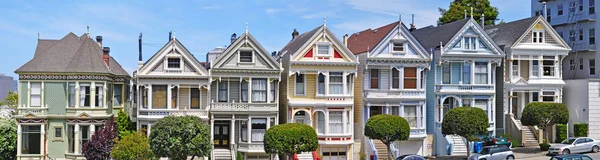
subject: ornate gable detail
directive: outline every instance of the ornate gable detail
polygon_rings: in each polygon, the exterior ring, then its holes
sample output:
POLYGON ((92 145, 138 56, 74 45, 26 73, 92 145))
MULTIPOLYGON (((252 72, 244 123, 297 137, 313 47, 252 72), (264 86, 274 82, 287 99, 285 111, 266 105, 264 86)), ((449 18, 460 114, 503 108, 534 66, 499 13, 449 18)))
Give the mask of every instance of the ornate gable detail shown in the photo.
POLYGON ((145 63, 138 70, 138 75, 159 75, 164 74, 176 76, 179 74, 183 75, 208 76, 208 72, 188 50, 175 38, 174 38, 166 44, 145 63))
POLYGON ((273 58, 267 50, 249 33, 245 33, 234 41, 228 48, 211 63, 211 72, 216 70, 229 69, 238 69, 242 68, 250 70, 280 70, 280 64, 276 61, 273 58))

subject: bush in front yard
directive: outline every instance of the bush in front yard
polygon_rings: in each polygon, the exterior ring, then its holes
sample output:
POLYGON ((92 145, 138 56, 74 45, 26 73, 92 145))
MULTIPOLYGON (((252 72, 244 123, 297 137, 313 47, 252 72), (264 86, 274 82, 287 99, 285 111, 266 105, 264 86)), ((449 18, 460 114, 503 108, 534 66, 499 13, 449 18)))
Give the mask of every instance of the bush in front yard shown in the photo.
POLYGON ((557 124, 556 127, 557 132, 556 133, 556 138, 554 142, 556 143, 560 143, 561 142, 567 138, 567 125, 563 124, 557 124))
POLYGON ((539 144, 541 151, 548 151, 550 147, 550 144, 546 143, 542 143, 540 144, 539 144))
POLYGON ((511 139, 511 148, 514 148, 521 147, 521 142, 519 140, 515 139, 511 139))
POLYGON ((575 137, 587 137, 588 135, 588 124, 584 123, 576 123, 576 125, 575 123, 573 127, 574 129, 574 133, 575 137))

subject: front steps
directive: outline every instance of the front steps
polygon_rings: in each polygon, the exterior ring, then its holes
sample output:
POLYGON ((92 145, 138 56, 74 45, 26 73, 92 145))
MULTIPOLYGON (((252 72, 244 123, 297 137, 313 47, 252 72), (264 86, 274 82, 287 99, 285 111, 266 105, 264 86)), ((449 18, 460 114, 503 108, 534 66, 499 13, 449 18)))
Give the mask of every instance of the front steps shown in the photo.
POLYGON ((447 136, 453 144, 453 151, 452 155, 462 155, 466 156, 467 154, 467 145, 466 145, 464 140, 462 137, 454 135, 447 135, 447 136))
POLYGON ((214 152, 214 159, 217 160, 232 160, 231 151, 229 149, 225 149, 215 148, 213 154, 214 152))
POLYGON ((313 160, 313 157, 312 152, 304 152, 300 154, 297 154, 297 156, 299 160, 313 160))
POLYGON ((538 140, 535 136, 533 131, 527 126, 523 126, 521 122, 521 121, 516 119, 515 122, 517 126, 521 127, 521 128, 525 133, 525 137, 522 138, 524 139, 522 142, 524 146, 537 146, 539 145, 539 141, 538 140))

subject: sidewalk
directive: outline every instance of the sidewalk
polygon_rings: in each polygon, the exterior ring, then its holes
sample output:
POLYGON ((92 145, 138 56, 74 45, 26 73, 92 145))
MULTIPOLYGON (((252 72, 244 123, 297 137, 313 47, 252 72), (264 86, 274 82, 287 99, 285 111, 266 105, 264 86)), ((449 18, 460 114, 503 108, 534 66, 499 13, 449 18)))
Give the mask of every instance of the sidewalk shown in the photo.
MULTIPOLYGON (((539 146, 531 146, 527 147, 511 148, 515 156, 515 159, 536 158, 540 158, 547 159, 546 155, 545 157, 546 152, 540 150, 539 146)), ((465 156, 439 156, 432 159, 439 160, 458 160, 463 159, 461 160, 465 160, 468 158, 465 156)))

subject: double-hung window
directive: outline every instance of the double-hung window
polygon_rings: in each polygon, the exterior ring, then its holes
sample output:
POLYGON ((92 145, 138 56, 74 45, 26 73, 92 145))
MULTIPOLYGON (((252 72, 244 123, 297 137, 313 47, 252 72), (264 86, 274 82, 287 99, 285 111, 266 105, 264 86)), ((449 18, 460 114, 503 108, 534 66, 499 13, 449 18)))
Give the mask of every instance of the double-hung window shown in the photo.
POLYGON ((241 85, 241 101, 244 102, 248 102, 248 82, 244 80, 242 80, 241 85))
MULTIPOLYGON (((539 77, 540 73, 539 75, 539 60, 532 60, 532 66, 531 64, 532 69, 531 73, 532 77, 539 77)), ((537 56, 534 56, 534 59, 537 59, 537 56)))
POLYGON ((181 63, 180 58, 167 58, 167 65, 168 69, 180 69, 181 65, 181 63))
POLYGON ((450 63, 443 63, 442 66, 442 83, 445 84, 450 84, 451 80, 451 76, 450 78, 451 73, 449 72, 451 72, 450 63))
POLYGON ((305 74, 296 73, 298 74, 295 75, 295 85, 294 87, 296 96, 297 95, 304 95, 305 93, 305 74))
POLYGON ((113 95, 113 105, 116 106, 121 106, 122 104, 123 84, 114 84, 113 87, 114 87, 113 92, 114 90, 113 95))
POLYGON ((272 81, 274 82, 270 82, 269 100, 269 102, 274 103, 276 99, 277 93, 276 95, 277 86, 278 88, 277 83, 276 81, 272 81))
POLYGON ((575 3, 577 3, 575 1, 571 1, 569 4, 570 8, 569 6, 569 11, 571 12, 575 12, 576 7, 575 3))
POLYGON ((590 14, 595 14, 595 0, 589 0, 589 7, 588 14, 592 15, 590 14))
POLYGON ((320 134, 324 134, 325 132, 325 117, 323 112, 321 111, 317 111, 317 133, 320 134))
POLYGON ((221 81, 219 82, 218 83, 218 101, 221 102, 227 102, 228 100, 227 101, 228 95, 228 81, 221 81))
POLYGON ((265 118, 255 118, 251 119, 252 130, 251 131, 251 142, 262 142, 264 138, 264 135, 266 131, 267 127, 267 119, 265 118))
POLYGON ((41 130, 41 126, 37 125, 22 125, 21 128, 21 149, 20 147, 22 155, 23 154, 41 154, 41 135, 42 137, 41 130))
POLYGON ((519 77, 519 60, 513 60, 512 65, 512 76, 515 77, 519 77))
POLYGON ((400 81, 399 76, 400 72, 399 74, 399 70, 394 67, 393 69, 392 67, 392 89, 399 89, 399 85, 400 81))
POLYGON ((42 106, 41 97, 41 83, 37 82, 33 83, 34 82, 30 83, 31 87, 30 100, 30 106, 33 107, 40 107, 42 106))
POLYGON ((531 92, 532 97, 531 102, 538 102, 540 97, 539 94, 539 92, 531 92))
POLYGON ((532 40, 533 43, 544 43, 544 32, 543 30, 541 31, 533 31, 532 34, 533 35, 532 40))
POLYGON ((488 100, 482 99, 475 99, 474 107, 477 107, 482 109, 486 114, 487 115, 488 115, 487 108, 488 104, 488 100))
POLYGON ((474 70, 475 78, 475 84, 488 84, 488 66, 487 62, 475 62, 475 72, 474 70))
POLYGON ((583 29, 579 29, 578 33, 579 39, 579 41, 583 41, 584 37, 584 34, 583 29))
POLYGON ((403 52, 404 50, 404 43, 402 42, 393 42, 392 44, 393 52, 403 52))
POLYGON ((370 72, 370 88, 373 89, 379 89, 379 70, 377 69, 371 69, 370 72))
POLYGON ((589 59, 589 74, 591 75, 595 75, 595 59, 589 59))
POLYGON ((404 84, 403 82, 404 89, 417 89, 417 69, 414 67, 405 67, 404 70, 404 80, 403 78, 404 84))
POLYGON ((584 66, 583 62, 584 62, 583 58, 580 58, 579 61, 579 69, 582 70, 583 70, 583 66, 584 66))
POLYGON ((570 30, 569 33, 569 40, 571 41, 575 41, 575 31, 574 30, 570 30))
POLYGON ((328 133, 333 134, 342 134, 343 130, 343 111, 330 111, 329 114, 329 129, 328 133))
POLYGON ((408 122, 410 127, 412 128, 416 128, 417 126, 417 106, 414 106, 410 105, 408 106, 404 106, 404 116, 403 116, 408 122))
POLYGON ((318 74, 318 79, 317 90, 317 94, 324 95, 325 93, 325 75, 323 73, 319 73, 321 74, 318 74))
POLYGON ((352 115, 351 111, 346 111, 346 126, 345 133, 350 134, 352 125, 351 124, 351 113, 352 115))
POLYGON ((542 92, 542 101, 545 102, 554 102, 555 94, 555 92, 542 92))
POLYGON ((557 9, 558 10, 557 13, 559 16, 562 15, 563 15, 563 4, 558 4, 557 9))
POLYGON ((152 108, 161 109, 167 109, 167 85, 152 85, 152 108))
POLYGON ((104 95, 103 96, 104 92, 103 94, 104 90, 104 88, 103 84, 96 84, 95 89, 95 106, 98 107, 104 107, 103 99, 104 95))
POLYGON ((90 132, 89 127, 91 126, 84 126, 80 125, 80 133, 79 137, 80 135, 79 144, 79 151, 82 151, 82 149, 84 145, 84 144, 88 142, 90 138, 90 132))
POLYGON ((252 88, 251 86, 252 92, 252 101, 255 102, 267 102, 267 79, 265 78, 253 78, 252 81, 252 88))
POLYGON ((552 19, 551 17, 552 15, 551 8, 547 8, 547 12, 546 19, 550 24, 552 19))
POLYGON ((175 87, 171 88, 171 98, 170 96, 171 104, 171 108, 173 109, 177 108, 178 96, 178 87, 175 87))
POLYGON ((330 45, 328 44, 321 44, 317 45, 317 55, 320 56, 325 56, 330 55, 330 45))
POLYGON ((191 92, 190 95, 190 102, 191 100, 190 105, 191 105, 190 108, 193 109, 200 109, 200 89, 198 88, 191 88, 190 91, 191 92))
POLYGON ((90 84, 80 84, 79 88, 80 90, 80 106, 87 107, 91 106, 90 105, 90 103, 91 97, 90 99, 91 91, 90 84))
POLYGON ((476 37, 464 37, 464 49, 470 50, 474 50, 478 49, 476 47, 477 40, 478 41, 476 37))
POLYGON ((346 90, 346 94, 350 95, 352 93, 353 83, 353 74, 348 74, 346 77, 346 85, 347 89, 346 90))
POLYGON ((543 56, 543 76, 550 77, 556 76, 555 75, 555 57, 553 56, 543 56))
POLYGON ((589 34, 588 37, 588 41, 589 45, 594 45, 595 43, 595 28, 590 28, 588 34, 589 34))
MULTIPOLYGON (((471 82, 471 72, 472 68, 471 67, 471 63, 463 63, 462 78, 462 84, 470 84, 471 82)), ((421 79, 425 78, 424 77, 422 74, 421 79)), ((422 84, 423 86, 423 81, 422 84)))
POLYGON ((140 91, 139 92, 141 93, 142 103, 141 101, 142 105, 142 108, 148 108, 148 91, 146 87, 145 86, 141 86, 140 89, 140 91))
POLYGON ((575 60, 571 59, 570 61, 569 59, 569 65, 570 65, 569 69, 572 70, 576 70, 575 60))
POLYGON ((240 51, 240 62, 252 62, 253 60, 253 55, 252 51, 240 51))
POLYGON ((583 0, 579 0, 578 4, 579 10, 579 11, 583 11, 583 0))
POLYGON ((77 85, 73 82, 69 82, 68 85, 68 107, 75 107, 75 102, 76 92, 75 85, 77 85))
POLYGON ((343 73, 341 72, 330 72, 329 75, 329 91, 328 89, 329 94, 343 94, 343 73))

